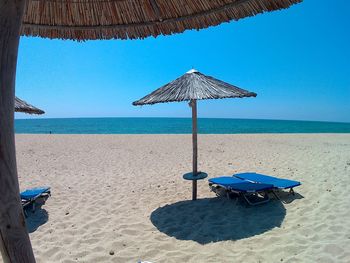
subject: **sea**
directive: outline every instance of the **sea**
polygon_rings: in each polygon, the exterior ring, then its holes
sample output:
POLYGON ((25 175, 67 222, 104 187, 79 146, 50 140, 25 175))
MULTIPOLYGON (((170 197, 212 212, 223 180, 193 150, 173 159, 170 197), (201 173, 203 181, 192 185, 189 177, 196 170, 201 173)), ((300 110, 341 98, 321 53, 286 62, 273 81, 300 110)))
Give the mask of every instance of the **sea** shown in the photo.
MULTIPOLYGON (((46 119, 15 119, 15 132, 21 134, 111 134, 188 134, 192 133, 192 122, 191 118, 50 118, 46 119)), ((350 123, 307 121, 275 120, 249 119, 202 118, 198 118, 198 133, 203 134, 236 134, 275 133, 350 133, 350 123)))

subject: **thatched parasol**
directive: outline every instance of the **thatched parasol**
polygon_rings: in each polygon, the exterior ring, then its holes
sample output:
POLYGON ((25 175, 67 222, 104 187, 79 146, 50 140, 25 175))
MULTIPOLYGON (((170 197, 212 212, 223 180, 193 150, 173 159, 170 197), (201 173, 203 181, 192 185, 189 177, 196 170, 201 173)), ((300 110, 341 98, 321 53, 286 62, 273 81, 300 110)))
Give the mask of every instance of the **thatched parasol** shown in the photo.
POLYGON ((16 164, 14 134, 14 109, 16 69, 19 39, 20 35, 79 40, 119 38, 117 39, 134 39, 182 32, 187 29, 199 29, 261 13, 286 8, 302 0, 190 0, 0 0, 0 143, 0 248, 5 262, 35 262, 28 234, 24 225, 23 214, 19 198, 19 189, 16 164))
POLYGON ((109 39, 113 38, 124 39, 131 39, 144 38, 150 36, 166 35, 183 32, 187 29, 200 29, 226 22, 243 18, 265 12, 287 8, 293 4, 301 2, 303 0, 228 0, 222 1, 202 0, 87 0, 27 0, 27 5, 24 14, 21 35, 79 40, 94 39, 109 39))
POLYGON ((17 97, 15 97, 15 112, 20 112, 30 114, 38 114, 38 115, 46 113, 44 111, 33 106, 22 100, 17 97))
POLYGON ((204 75, 196 70, 192 69, 182 76, 152 92, 148 95, 137 101, 133 102, 133 106, 142 105, 171 102, 191 101, 189 104, 192 109, 192 133, 193 155, 193 164, 192 173, 188 173, 184 175, 184 179, 192 180, 192 199, 196 201, 197 195, 197 180, 204 179, 207 175, 201 172, 198 172, 197 161, 197 154, 198 150, 197 145, 197 100, 210 99, 237 98, 252 97, 256 97, 257 93, 250 92, 209 76, 204 75))

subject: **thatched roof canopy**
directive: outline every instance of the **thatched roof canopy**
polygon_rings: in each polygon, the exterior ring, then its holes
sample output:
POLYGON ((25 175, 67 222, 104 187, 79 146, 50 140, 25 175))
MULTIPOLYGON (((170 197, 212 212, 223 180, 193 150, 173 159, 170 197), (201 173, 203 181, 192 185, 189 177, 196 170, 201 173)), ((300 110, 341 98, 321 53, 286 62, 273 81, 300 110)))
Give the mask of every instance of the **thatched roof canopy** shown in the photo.
POLYGON ((52 38, 83 40, 94 39, 129 39, 144 38, 150 36, 166 35, 183 32, 187 29, 200 29, 243 18, 265 12, 287 8, 292 5, 301 2, 301 0, 180 0, 27 0, 27 3, 22 26, 22 35, 31 36, 38 36, 52 38))
POLYGON ((31 114, 43 114, 46 113, 42 110, 35 107, 20 99, 16 97, 15 98, 15 112, 21 112, 31 114))
POLYGON ((160 103, 179 101, 201 100, 206 99, 238 98, 249 97, 256 97, 257 94, 240 88, 209 76, 204 75, 196 70, 190 70, 182 76, 171 82, 154 91, 153 92, 137 101, 133 102, 133 105, 142 105, 160 103))

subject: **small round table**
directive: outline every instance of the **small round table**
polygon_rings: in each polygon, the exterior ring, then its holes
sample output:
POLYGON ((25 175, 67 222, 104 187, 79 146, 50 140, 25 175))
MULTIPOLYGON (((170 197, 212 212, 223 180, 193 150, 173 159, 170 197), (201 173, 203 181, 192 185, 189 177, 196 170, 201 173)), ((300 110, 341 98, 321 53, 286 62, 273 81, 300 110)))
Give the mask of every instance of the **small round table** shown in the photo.
POLYGON ((208 175, 207 173, 203 172, 199 172, 195 175, 194 176, 192 172, 188 172, 190 173, 187 173, 183 175, 183 179, 188 180, 200 180, 205 179, 208 175))

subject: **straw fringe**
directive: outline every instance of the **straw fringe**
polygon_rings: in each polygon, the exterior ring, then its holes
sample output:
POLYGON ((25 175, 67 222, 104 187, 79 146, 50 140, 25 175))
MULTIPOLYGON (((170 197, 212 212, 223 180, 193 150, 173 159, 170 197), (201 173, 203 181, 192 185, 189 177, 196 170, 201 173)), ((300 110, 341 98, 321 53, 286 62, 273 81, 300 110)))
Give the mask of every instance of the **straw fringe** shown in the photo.
POLYGON ((42 110, 35 107, 20 99, 16 97, 15 98, 15 111, 17 112, 21 112, 31 114, 43 114, 46 113, 42 110))
POLYGON ((180 33, 188 29, 200 29, 243 18, 265 12, 287 8, 292 5, 303 1, 300 0, 176 0, 54 0, 28 0, 22 27, 22 35, 29 36, 38 36, 50 38, 71 39, 80 41, 98 39, 130 39, 145 38, 149 36, 167 35, 175 33, 180 33))

